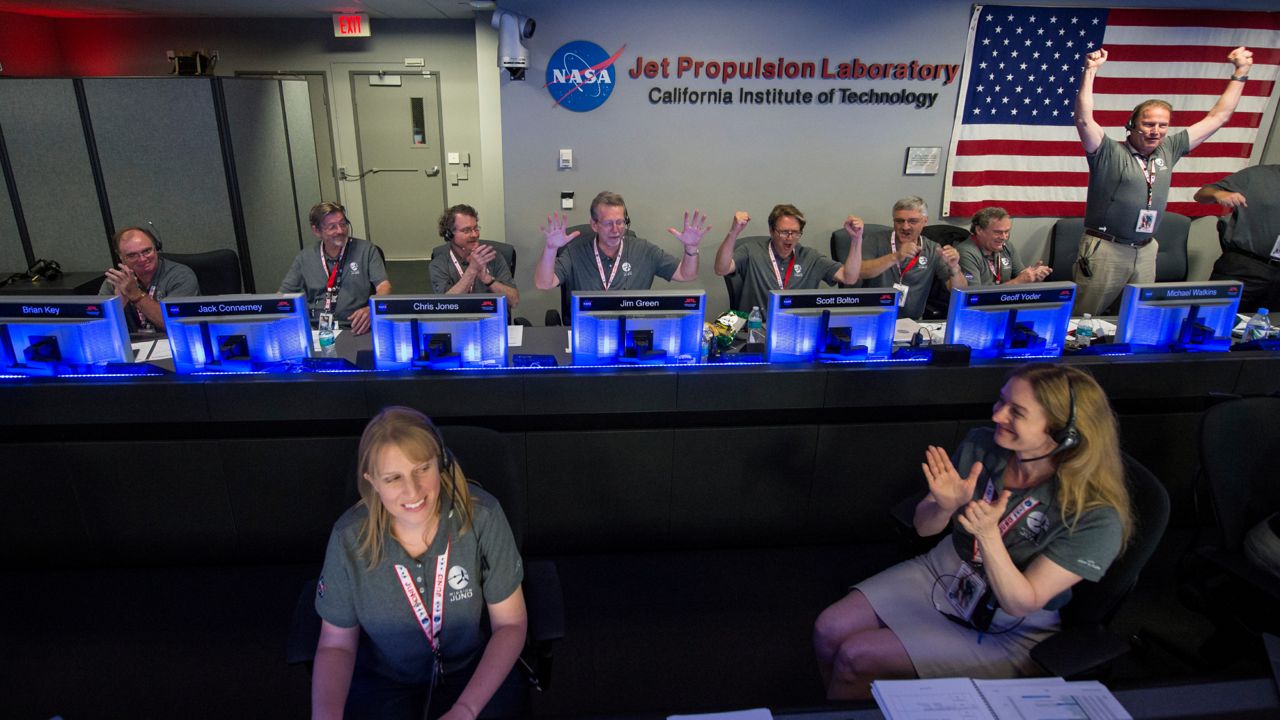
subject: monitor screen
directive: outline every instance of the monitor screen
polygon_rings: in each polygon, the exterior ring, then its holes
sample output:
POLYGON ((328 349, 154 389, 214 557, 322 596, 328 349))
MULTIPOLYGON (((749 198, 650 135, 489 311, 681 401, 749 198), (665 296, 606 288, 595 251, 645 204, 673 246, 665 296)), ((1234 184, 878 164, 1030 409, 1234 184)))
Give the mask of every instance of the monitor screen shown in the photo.
POLYGON ((370 298, 371 324, 375 365, 378 370, 443 369, 505 366, 507 353, 506 299, 503 295, 484 294, 383 295, 370 298))
POLYGON ((596 292, 574 292, 571 301, 573 364, 578 365, 623 364, 661 364, 694 363, 700 359, 705 309, 705 290, 651 290, 646 291, 596 292))
POLYGON ((68 374, 90 374, 104 372, 108 363, 133 363, 134 356, 124 315, 123 300, 119 297, 51 296, 0 296, 0 371, 24 375, 50 376, 68 374))
POLYGON ((179 373, 208 372, 283 372, 301 369, 310 354, 312 339, 306 304, 302 294, 248 294, 204 297, 164 298, 161 302, 175 370, 179 373))
POLYGON ((1200 351, 1228 351, 1242 291, 1242 283, 1235 281, 1205 281, 1195 282, 1131 284, 1123 290, 1115 342, 1128 344, 1133 352, 1200 351))
POLYGON ((890 359, 898 310, 898 290, 883 288, 770 291, 766 343, 766 357, 769 362, 793 362, 879 360, 890 359))
POLYGON ((1016 357, 1061 357, 1065 347, 1076 289, 1074 282, 1052 282, 1002 286, 952 289, 944 342, 970 346, 972 358, 1016 357))

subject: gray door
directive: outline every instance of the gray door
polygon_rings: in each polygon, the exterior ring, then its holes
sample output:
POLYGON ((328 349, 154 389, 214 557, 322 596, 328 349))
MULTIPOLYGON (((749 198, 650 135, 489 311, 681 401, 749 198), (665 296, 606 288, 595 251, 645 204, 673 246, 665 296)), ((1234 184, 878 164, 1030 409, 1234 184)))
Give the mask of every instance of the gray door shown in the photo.
POLYGON ((395 260, 429 258, 431 247, 440 243, 435 223, 445 207, 444 165, 438 75, 430 72, 412 73, 351 72, 357 139, 357 149, 368 239, 382 247, 387 258, 395 260))

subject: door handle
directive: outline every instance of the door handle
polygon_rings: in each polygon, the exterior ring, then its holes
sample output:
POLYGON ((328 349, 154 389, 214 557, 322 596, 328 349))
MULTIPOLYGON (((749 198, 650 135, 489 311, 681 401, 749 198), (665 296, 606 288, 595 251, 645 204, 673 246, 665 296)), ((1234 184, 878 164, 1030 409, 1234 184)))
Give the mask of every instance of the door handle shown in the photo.
POLYGON ((437 177, 440 173, 440 168, 437 164, 430 169, 425 171, 426 177, 437 177))

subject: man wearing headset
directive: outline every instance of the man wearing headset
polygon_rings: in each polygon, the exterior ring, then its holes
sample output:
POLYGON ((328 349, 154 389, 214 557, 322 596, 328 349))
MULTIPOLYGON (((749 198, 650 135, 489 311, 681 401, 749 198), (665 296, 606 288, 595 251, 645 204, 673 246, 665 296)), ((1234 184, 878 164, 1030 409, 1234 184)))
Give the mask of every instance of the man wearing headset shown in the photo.
POLYGON ((1125 129, 1129 132, 1124 142, 1111 142, 1093 116, 1093 82, 1108 55, 1104 48, 1087 54, 1075 105, 1075 123, 1090 169, 1083 234, 1073 278, 1079 286, 1075 307, 1077 313, 1100 313, 1110 306, 1127 283, 1154 281, 1158 245, 1154 238, 1167 206, 1172 166, 1226 123, 1236 107, 1253 61, 1251 51, 1239 46, 1228 57, 1234 68, 1225 90, 1204 118, 1183 130, 1169 134, 1172 106, 1161 99, 1147 100, 1135 107, 1125 129))
POLYGON ((434 253, 429 265, 429 275, 434 292, 445 294, 488 293, 503 294, 510 308, 519 303, 519 293, 506 259, 491 246, 480 242, 480 228, 477 211, 469 205, 459 204, 448 208, 439 219, 439 233, 447 244, 445 250, 434 253))
POLYGON ((163 331, 165 324, 159 301, 166 297, 187 297, 201 295, 196 275, 188 266, 165 259, 160 255, 160 243, 152 231, 139 227, 127 227, 117 232, 112 239, 112 246, 121 261, 116 266, 105 271, 105 279, 99 291, 100 296, 119 295, 126 304, 125 315, 130 332, 144 332, 163 331))

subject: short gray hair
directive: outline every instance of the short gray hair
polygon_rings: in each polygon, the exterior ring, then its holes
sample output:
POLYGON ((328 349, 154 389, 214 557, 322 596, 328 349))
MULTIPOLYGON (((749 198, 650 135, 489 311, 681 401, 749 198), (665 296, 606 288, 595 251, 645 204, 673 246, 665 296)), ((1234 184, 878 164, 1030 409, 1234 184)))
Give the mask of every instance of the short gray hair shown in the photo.
POLYGON ((925 217, 929 216, 928 206, 925 200, 918 196, 907 196, 898 200, 893 207, 894 214, 900 210, 919 210, 925 217))

